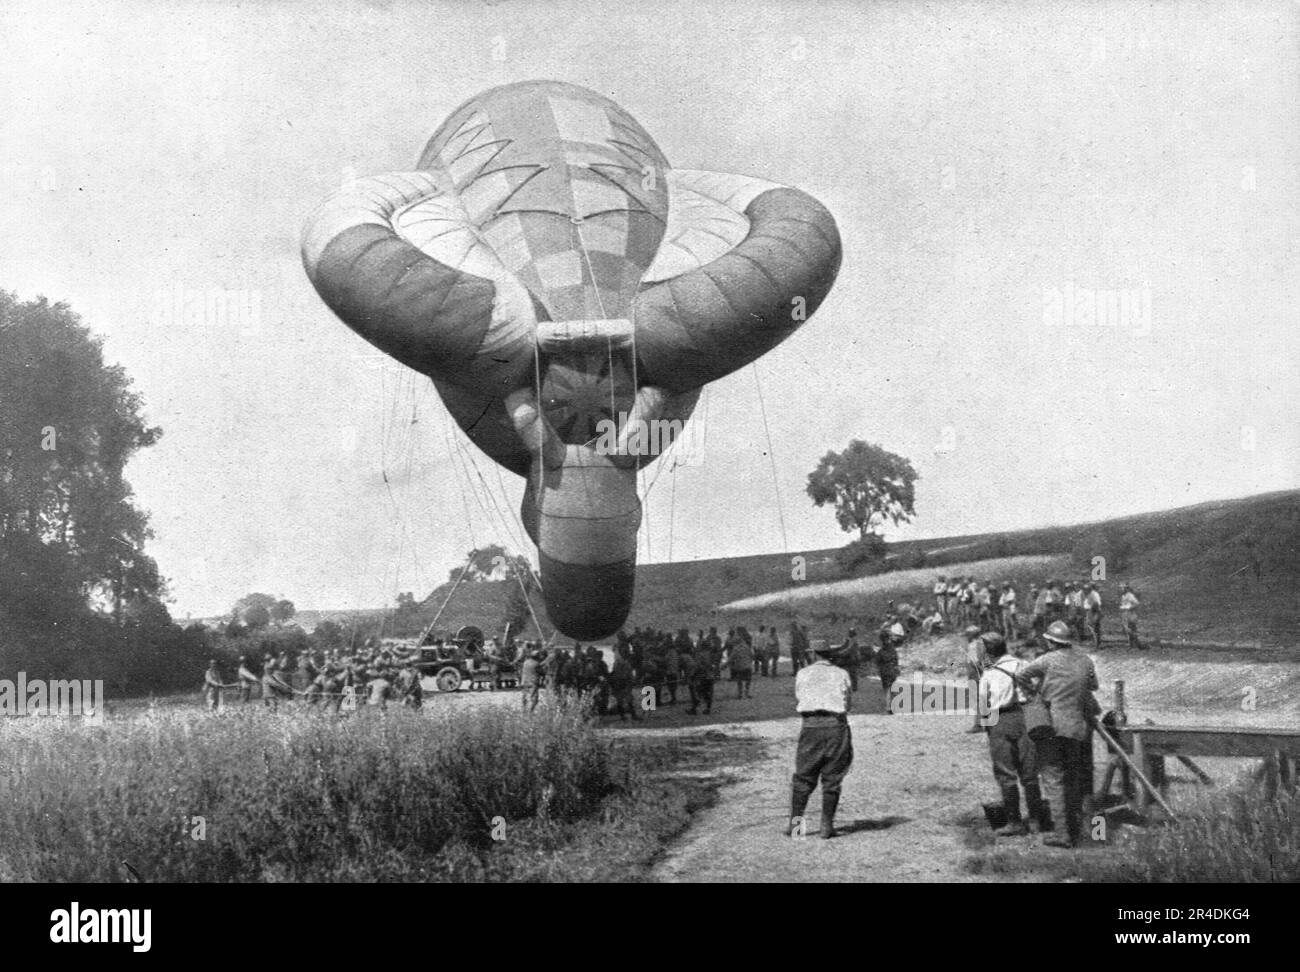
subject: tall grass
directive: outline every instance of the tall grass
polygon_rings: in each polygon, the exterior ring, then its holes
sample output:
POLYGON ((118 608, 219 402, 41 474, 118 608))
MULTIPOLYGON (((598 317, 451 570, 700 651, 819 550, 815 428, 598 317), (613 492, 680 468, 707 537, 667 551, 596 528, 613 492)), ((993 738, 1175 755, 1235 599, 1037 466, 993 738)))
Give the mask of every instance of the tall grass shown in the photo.
POLYGON ((0 731, 0 881, 118 881, 126 879, 125 860, 146 881, 454 880, 453 863, 477 858, 521 821, 573 825, 594 814, 608 798, 628 793, 635 785, 633 763, 615 753, 578 706, 544 706, 530 716, 507 707, 418 713, 361 711, 348 718, 301 710, 276 713, 249 707, 213 716, 200 711, 158 711, 96 727, 46 719, 10 720, 0 731))
POLYGON ((1159 883, 1246 882, 1300 882, 1300 792, 1285 793, 1268 800, 1257 789, 1220 792, 1203 798, 1181 813, 1178 821, 1163 827, 1131 832, 1116 854, 1080 858, 1080 876, 1087 881, 1159 883))

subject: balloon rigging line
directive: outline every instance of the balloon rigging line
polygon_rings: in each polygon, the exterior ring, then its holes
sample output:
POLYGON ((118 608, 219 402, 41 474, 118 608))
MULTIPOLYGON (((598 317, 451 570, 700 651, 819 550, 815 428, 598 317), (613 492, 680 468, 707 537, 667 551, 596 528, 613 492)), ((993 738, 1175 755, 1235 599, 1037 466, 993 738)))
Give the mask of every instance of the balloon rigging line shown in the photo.
POLYGON ((777 471, 767 419, 761 385, 761 379, 756 361, 751 366, 754 375, 757 392, 761 418, 763 423, 770 467, 772 472, 774 493, 783 541, 783 552, 789 553, 789 546, 779 488, 777 471))
MULTIPOLYGON (((523 550, 527 549, 514 534, 493 493, 472 455, 457 438, 457 444, 463 462, 467 460, 481 484, 496 513, 497 520, 494 524, 492 513, 483 502, 476 492, 476 498, 489 520, 489 525, 499 527, 502 535, 506 536, 517 549, 523 550)), ((540 580, 533 571, 530 560, 529 565, 530 573, 534 573, 540 591, 542 587, 540 580)))

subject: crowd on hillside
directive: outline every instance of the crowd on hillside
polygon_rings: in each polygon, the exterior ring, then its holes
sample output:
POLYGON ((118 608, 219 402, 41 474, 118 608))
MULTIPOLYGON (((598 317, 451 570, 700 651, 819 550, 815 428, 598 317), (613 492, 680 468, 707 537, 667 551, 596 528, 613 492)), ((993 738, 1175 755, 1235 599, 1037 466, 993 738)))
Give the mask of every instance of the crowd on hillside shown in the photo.
MULTIPOLYGON (((895 615, 909 632, 917 630, 930 634, 974 626, 981 632, 996 631, 1009 640, 1024 637, 1040 637, 1051 623, 1058 620, 1066 623, 1077 641, 1091 643, 1095 651, 1102 648, 1103 597, 1101 583, 1089 580, 1063 581, 1053 578, 1031 587, 1023 602, 1010 580, 999 584, 989 579, 979 582, 972 576, 949 578, 941 575, 936 578, 928 598, 922 597, 919 605, 890 603, 888 613, 895 615)), ((1122 627, 1130 648, 1142 650, 1148 646, 1138 637, 1138 613, 1141 603, 1130 585, 1122 584, 1118 606, 1122 627)))
MULTIPOLYGON (((438 638, 420 648, 368 640, 359 648, 266 653, 258 665, 240 655, 234 682, 225 682, 215 659, 205 674, 204 694, 210 709, 220 707, 223 691, 236 690, 243 704, 257 699, 271 708, 291 699, 344 711, 361 704, 421 706, 424 698, 423 677, 444 664, 469 672, 477 684, 517 683, 523 690, 525 708, 535 708, 543 691, 589 695, 595 714, 637 719, 659 707, 676 705, 685 695, 688 713, 711 713, 716 681, 731 681, 737 701, 751 698, 754 678, 776 677, 784 648, 794 674, 810 662, 812 649, 806 627, 792 621, 784 638, 775 625, 759 624, 756 635, 741 624, 721 634, 716 628, 670 631, 639 627, 617 633, 611 657, 592 645, 487 640, 481 644, 438 638)), ((886 690, 898 675, 898 649, 909 637, 965 628, 966 634, 996 632, 1010 642, 1021 637, 1037 641, 1054 621, 1065 623, 1077 641, 1101 648, 1103 601, 1099 582, 1050 580, 1031 588, 1022 603, 1012 583, 939 575, 925 598, 888 604, 874 644, 861 642, 854 627, 837 647, 835 663, 849 672, 856 691, 862 666, 873 662, 886 690)), ((1137 632, 1140 601, 1128 583, 1122 585, 1118 608, 1130 648, 1146 649, 1137 632)))

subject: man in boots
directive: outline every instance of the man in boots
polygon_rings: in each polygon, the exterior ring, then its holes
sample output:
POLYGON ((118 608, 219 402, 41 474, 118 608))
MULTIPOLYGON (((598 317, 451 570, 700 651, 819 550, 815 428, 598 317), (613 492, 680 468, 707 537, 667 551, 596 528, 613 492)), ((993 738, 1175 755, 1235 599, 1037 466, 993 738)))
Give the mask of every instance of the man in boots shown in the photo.
POLYGON ((1022 836, 1029 832, 1021 813, 1020 790, 1023 786, 1028 813, 1041 832, 1050 831, 1052 825, 1040 789, 1036 748, 1027 731, 1022 707, 1027 700, 1025 690, 1015 683, 1026 663, 1011 652, 1004 637, 998 633, 986 633, 983 638, 990 663, 982 673, 979 683, 980 709, 987 732, 993 775, 1000 790, 1007 821, 996 833, 1001 836, 1022 836))
POLYGON ((1046 798, 1054 813, 1065 820, 1066 833, 1052 833, 1043 840, 1046 845, 1060 847, 1076 846, 1083 840, 1083 799, 1086 793, 1092 757, 1091 744, 1091 723, 1100 710, 1093 694, 1099 687, 1094 663, 1083 650, 1073 644, 1068 623, 1058 619, 1043 634, 1050 651, 1024 666, 1019 673, 1019 684, 1036 689, 1049 710, 1053 732, 1036 744, 1036 754, 1046 798))
POLYGON ((814 640, 811 645, 816 661, 797 672, 795 688, 796 708, 802 718, 802 727, 797 746, 795 771, 792 780, 791 814, 784 834, 801 836, 805 833, 804 810, 819 781, 822 791, 821 838, 828 839, 835 836, 834 823, 842 782, 851 765, 853 757, 851 734, 847 719, 852 693, 849 672, 831 661, 836 652, 826 640, 814 640))

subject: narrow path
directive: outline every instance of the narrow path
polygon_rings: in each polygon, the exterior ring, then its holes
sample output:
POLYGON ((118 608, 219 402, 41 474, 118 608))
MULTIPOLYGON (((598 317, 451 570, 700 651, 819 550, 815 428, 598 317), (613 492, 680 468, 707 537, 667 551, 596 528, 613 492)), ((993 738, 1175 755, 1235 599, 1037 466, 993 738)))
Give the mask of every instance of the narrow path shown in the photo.
POLYGON ((970 716, 884 715, 878 679, 865 679, 854 701, 867 710, 850 718, 856 758, 845 784, 837 820, 842 835, 828 842, 815 835, 820 821, 820 795, 815 793, 808 809, 808 837, 788 839, 779 832, 789 812, 790 778, 800 721, 793 713, 792 679, 786 678, 757 683, 754 700, 725 702, 717 708, 774 710, 770 715, 737 722, 714 721, 678 730, 752 734, 768 742, 769 758, 736 769, 742 780, 721 790, 717 805, 703 812, 651 873, 659 881, 873 881, 968 881, 989 879, 965 874, 960 867, 967 852, 962 840, 969 820, 980 813, 980 802, 992 798, 993 785, 984 735, 966 735, 970 716))

